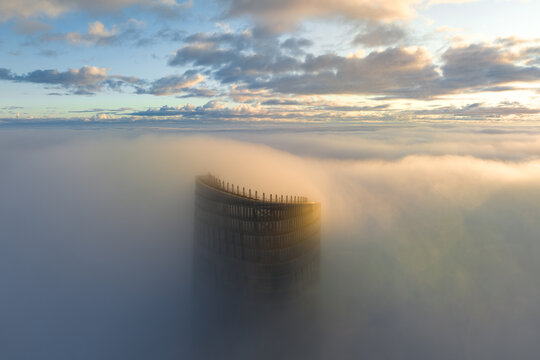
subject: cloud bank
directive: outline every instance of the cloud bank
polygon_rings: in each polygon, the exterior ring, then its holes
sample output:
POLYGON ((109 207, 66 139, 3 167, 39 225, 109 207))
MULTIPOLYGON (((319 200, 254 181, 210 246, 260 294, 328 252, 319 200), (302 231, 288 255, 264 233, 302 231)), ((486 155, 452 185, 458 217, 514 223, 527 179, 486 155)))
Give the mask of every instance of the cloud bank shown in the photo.
POLYGON ((192 71, 187 71, 183 74, 179 75, 171 75, 151 81, 147 81, 140 78, 117 75, 107 75, 107 68, 100 68, 93 66, 84 66, 79 69, 70 69, 64 72, 55 69, 41 70, 35 70, 25 74, 15 74, 8 69, 0 68, 0 80, 5 80, 17 82, 26 82, 57 86, 69 90, 68 94, 81 95, 91 95, 106 89, 116 91, 123 91, 125 88, 134 90, 138 94, 150 94, 158 96, 165 95, 181 94, 199 90, 204 91, 204 89, 195 89, 194 86, 200 83, 204 80, 203 76, 192 71))
MULTIPOLYGON (((154 358, 173 359, 189 356, 189 269, 194 175, 209 170, 235 183, 276 193, 303 193, 323 203, 323 260, 321 270, 321 357, 328 360, 340 353, 346 359, 396 359, 443 358, 507 359, 509 354, 522 359, 536 359, 540 351, 537 343, 540 285, 537 280, 539 247, 537 243, 540 192, 539 133, 508 128, 505 135, 476 128, 439 131, 428 128, 400 128, 377 130, 367 128, 356 133, 312 132, 302 134, 244 131, 208 136, 161 135, 90 132, 83 134, 66 130, 6 131, 1 133, 0 162, 5 171, 0 179, 2 230, 0 282, 7 291, 0 300, 2 320, 1 357, 80 359, 154 358)), ((256 342, 253 334, 246 334, 230 347, 236 349, 256 342)))
MULTIPOLYGON (((391 98, 427 99, 455 93, 489 91, 513 83, 534 83, 540 79, 540 69, 532 63, 523 63, 533 51, 516 54, 500 45, 481 43, 449 47, 441 54, 440 63, 425 48, 397 46, 372 51, 364 55, 343 56, 331 53, 313 54, 304 50, 310 42, 292 38, 282 43, 275 37, 263 31, 252 29, 252 31, 239 33, 198 33, 186 38, 186 44, 168 61, 171 66, 191 66, 212 74, 213 78, 225 85, 233 83, 251 89, 262 89, 283 94, 322 95, 346 94, 351 95, 375 95, 391 98), (296 42, 300 57, 287 51, 292 42, 296 42)), ((394 43, 406 35, 398 26, 373 25, 358 35, 353 41, 370 47, 380 45, 387 41, 394 43)))

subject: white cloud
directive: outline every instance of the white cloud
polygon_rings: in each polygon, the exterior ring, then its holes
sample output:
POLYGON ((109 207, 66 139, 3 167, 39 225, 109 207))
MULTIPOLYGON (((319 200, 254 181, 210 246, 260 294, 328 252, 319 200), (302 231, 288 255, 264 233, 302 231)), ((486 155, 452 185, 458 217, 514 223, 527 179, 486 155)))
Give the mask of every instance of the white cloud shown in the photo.
POLYGON ((477 2, 481 0, 430 0, 427 2, 427 6, 430 6, 440 4, 461 4, 466 3, 477 2))
POLYGON ((205 78, 201 74, 185 73, 181 75, 172 75, 161 78, 153 82, 151 87, 148 92, 158 96, 177 94, 183 92, 196 85, 202 82, 205 78))
POLYGON ((377 1, 367 0, 336 0, 332 1, 322 0, 279 0, 275 1, 259 0, 221 0, 229 5, 228 14, 233 17, 240 16, 249 16, 258 22, 275 30, 286 30, 295 26, 304 19, 317 18, 340 17, 355 20, 374 20, 391 21, 401 19, 408 19, 416 15, 415 7, 421 4, 423 0, 381 0, 377 1))
POLYGON ((84 0, 2 0, 0 3, 0 21, 6 21, 13 18, 44 17, 56 17, 64 13, 74 11, 82 11, 94 13, 100 13, 114 11, 127 7, 139 5, 161 13, 168 11, 171 15, 192 5, 190 2, 180 3, 174 0, 94 0, 90 1, 84 0))

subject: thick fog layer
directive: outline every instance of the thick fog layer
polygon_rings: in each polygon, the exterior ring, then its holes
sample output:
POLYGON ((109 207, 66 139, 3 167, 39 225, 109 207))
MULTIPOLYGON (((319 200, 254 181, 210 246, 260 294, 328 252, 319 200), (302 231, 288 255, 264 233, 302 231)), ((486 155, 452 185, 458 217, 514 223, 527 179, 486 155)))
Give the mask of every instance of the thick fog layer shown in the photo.
MULTIPOLYGON (((211 172, 239 186, 280 194, 305 195, 322 203, 322 238, 320 338, 316 343, 322 359, 537 359, 540 355, 540 238, 540 135, 507 128, 496 132, 473 128, 467 131, 389 128, 354 132, 230 132, 225 135, 133 134, 97 130, 85 133, 62 130, 7 130, 0 134, 0 287, 0 359, 181 359, 190 357, 190 294, 194 175, 211 172)), ((279 332, 275 332, 275 346, 280 346, 279 332)), ((238 349, 222 358, 233 358, 238 349)), ((241 340, 249 348, 250 338, 241 340)))

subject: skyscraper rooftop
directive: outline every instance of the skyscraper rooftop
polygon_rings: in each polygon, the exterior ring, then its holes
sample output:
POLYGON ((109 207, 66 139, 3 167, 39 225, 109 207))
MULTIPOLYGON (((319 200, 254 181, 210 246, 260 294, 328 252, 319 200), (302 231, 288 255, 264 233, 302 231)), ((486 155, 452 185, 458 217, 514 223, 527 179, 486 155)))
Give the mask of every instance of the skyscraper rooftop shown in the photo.
POLYGON ((228 183, 210 175, 196 177, 195 251, 197 256, 196 266, 202 275, 213 269, 206 281, 211 283, 213 276, 215 281, 214 287, 228 287, 227 291, 237 295, 262 298, 280 296, 296 291, 318 277, 319 238, 320 224, 320 204, 308 201, 306 197, 294 195, 280 195, 263 193, 228 183))
POLYGON ((297 352, 296 358, 307 358, 317 351, 313 343, 316 336, 320 245, 320 204, 298 195, 270 194, 228 183, 212 175, 196 176, 195 236, 194 243, 194 286, 197 310, 195 330, 201 343, 196 346, 202 358, 214 358, 232 350, 239 339, 250 337, 263 348, 268 349, 265 353, 255 352, 244 358, 283 358, 284 354, 277 352, 278 348, 271 346, 278 336, 282 345, 279 349, 289 349, 286 356, 293 356, 292 349, 297 352), (286 323, 300 324, 294 327, 278 325, 286 323))

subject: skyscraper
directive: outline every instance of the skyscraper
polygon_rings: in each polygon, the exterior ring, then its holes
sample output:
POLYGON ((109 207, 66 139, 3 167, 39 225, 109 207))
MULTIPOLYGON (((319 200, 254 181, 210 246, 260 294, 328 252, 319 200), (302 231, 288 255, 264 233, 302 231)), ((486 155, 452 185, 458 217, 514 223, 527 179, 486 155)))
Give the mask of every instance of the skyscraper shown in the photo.
MULTIPOLYGON (((244 344, 233 340, 218 341, 232 334, 254 336, 259 333, 258 340, 269 341, 275 336, 283 335, 289 321, 310 323, 310 330, 316 318, 320 247, 320 204, 299 196, 266 194, 230 184, 210 175, 196 177, 195 237, 194 242, 194 284, 200 335, 214 343, 207 351, 222 353, 223 349, 231 346, 242 353, 244 344)), ((273 356, 281 356, 278 351, 297 351, 299 347, 298 340, 306 336, 310 331, 303 331, 303 335, 289 334, 288 339, 279 341, 280 346, 274 346, 273 356)), ((236 351, 235 357, 240 357, 236 351)))

